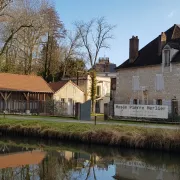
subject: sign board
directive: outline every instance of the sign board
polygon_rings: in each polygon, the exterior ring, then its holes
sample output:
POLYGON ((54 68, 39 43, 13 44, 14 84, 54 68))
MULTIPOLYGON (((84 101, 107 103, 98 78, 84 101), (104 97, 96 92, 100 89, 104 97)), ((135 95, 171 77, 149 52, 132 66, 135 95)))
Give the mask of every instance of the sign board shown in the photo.
POLYGON ((168 119, 168 106, 154 105, 135 105, 119 104, 115 104, 114 107, 114 114, 115 116, 132 117, 152 118, 164 119, 168 119))

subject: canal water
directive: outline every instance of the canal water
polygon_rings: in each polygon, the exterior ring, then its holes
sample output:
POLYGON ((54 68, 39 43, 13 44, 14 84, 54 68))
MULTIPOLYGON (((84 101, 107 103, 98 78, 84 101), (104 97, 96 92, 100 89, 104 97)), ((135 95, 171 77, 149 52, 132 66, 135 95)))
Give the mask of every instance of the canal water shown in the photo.
POLYGON ((104 146, 81 145, 74 143, 65 143, 57 141, 49 141, 30 139, 21 139, 5 137, 5 138, 0 138, 0 180, 109 180, 113 179, 120 180, 180 180, 180 156, 176 153, 165 153, 157 151, 147 151, 118 148, 111 148, 104 146))

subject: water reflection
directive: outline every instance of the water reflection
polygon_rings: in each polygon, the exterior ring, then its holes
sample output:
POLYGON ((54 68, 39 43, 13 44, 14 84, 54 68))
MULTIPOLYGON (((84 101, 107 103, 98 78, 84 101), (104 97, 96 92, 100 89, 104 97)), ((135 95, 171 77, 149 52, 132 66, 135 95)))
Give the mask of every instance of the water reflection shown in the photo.
POLYGON ((87 180, 91 179, 100 180, 108 180, 112 179, 123 180, 180 180, 180 163, 178 154, 172 154, 168 153, 140 151, 123 149, 111 148, 100 146, 93 146, 73 144, 67 144, 60 142, 53 142, 51 141, 47 142, 34 140, 20 139, 22 140, 5 138, 0 141, 0 179, 3 180, 72 180, 87 180))

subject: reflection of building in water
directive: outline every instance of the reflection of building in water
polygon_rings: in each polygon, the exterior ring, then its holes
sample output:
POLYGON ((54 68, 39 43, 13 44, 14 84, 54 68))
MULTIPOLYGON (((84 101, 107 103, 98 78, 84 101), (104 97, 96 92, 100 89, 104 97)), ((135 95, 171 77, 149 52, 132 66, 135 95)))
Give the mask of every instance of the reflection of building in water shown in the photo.
POLYGON ((90 162, 90 161, 94 160, 91 163, 94 167, 96 165, 97 168, 102 170, 106 170, 108 169, 108 165, 113 163, 111 162, 113 161, 107 161, 100 157, 99 156, 85 153, 77 152, 65 151, 63 154, 66 160, 70 161, 71 160, 75 162, 76 162, 76 169, 82 168, 83 167, 87 165, 88 164, 90 164, 90 162), (92 160, 92 155, 93 157, 93 158, 92 160))
POLYGON ((9 154, 5 155, 1 155, 0 158, 0 169, 2 169, 12 167, 18 167, 26 165, 33 165, 38 164, 45 158, 46 154, 46 152, 37 151, 33 151, 31 152, 24 152, 9 154))
POLYGON ((179 180, 180 176, 180 173, 175 172, 175 170, 166 168, 165 165, 159 166, 152 166, 143 162, 139 161, 115 161, 116 168, 116 172, 115 179, 122 179, 120 178, 131 180, 135 180, 133 179, 140 180, 179 180))

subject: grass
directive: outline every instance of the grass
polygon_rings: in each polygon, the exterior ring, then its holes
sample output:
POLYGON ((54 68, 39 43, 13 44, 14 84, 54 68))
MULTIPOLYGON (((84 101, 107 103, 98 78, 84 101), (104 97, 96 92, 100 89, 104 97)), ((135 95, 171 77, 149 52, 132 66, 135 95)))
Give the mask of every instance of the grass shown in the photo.
POLYGON ((104 118, 104 114, 98 113, 92 113, 91 116, 103 116, 104 118))
MULTIPOLYGON (((165 126, 169 126, 169 125, 173 126, 177 126, 177 124, 180 124, 180 123, 176 122, 166 122, 160 121, 162 122, 150 121, 137 121, 133 119, 120 119, 122 120, 114 119, 104 120, 104 115, 102 114, 96 114, 97 116, 97 119, 96 117, 97 122, 105 122, 112 123, 129 124, 141 124, 141 125, 143 124, 150 125, 154 124, 158 126, 162 126, 161 125, 165 126)), ((40 119, 51 120, 51 119, 54 120, 54 119, 57 120, 78 120, 74 117, 66 117, 54 116, 50 116, 34 115, 6 115, 6 118, 12 119, 10 118, 15 117, 20 117, 30 119, 30 118, 40 120, 40 119)), ((95 117, 94 119, 95 114, 92 114, 91 115, 91 120, 94 121, 95 117)), ((3 115, 0 115, 0 118, 3 118, 3 115)))
POLYGON ((0 132, 3 134, 11 134, 19 136, 41 137, 49 139, 49 138, 65 140, 66 141, 70 140, 84 143, 97 144, 128 147, 132 148, 136 148, 155 149, 175 151, 180 151, 180 130, 157 129, 140 127, 131 127, 123 125, 99 125, 75 123, 63 123, 47 121, 37 120, 29 121, 31 120, 24 120, 4 119, 0 119, 0 132))
MULTIPOLYGON (((75 117, 71 117, 70 115, 70 117, 66 116, 54 116, 40 115, 24 115, 10 114, 11 115, 6 115, 6 117, 16 116, 19 117, 17 116, 23 117, 38 118, 46 118, 61 119, 75 119, 75 117)), ((1 115, 2 117, 4 116, 2 115, 1 115)))

